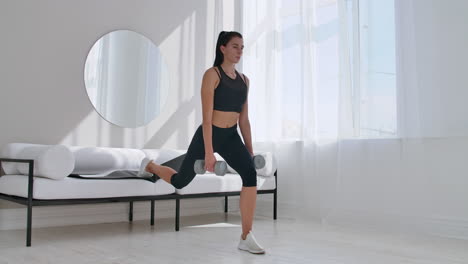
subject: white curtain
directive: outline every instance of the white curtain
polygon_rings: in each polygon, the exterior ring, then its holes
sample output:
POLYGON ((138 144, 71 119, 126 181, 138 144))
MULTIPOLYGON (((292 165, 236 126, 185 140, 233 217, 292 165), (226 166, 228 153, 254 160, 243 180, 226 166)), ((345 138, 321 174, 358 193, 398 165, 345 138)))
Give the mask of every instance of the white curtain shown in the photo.
POLYGON ((249 98, 249 113, 252 125, 252 135, 255 149, 275 151, 278 160, 279 182, 282 201, 299 212, 306 208, 316 216, 324 204, 319 201, 336 189, 340 166, 337 153, 339 149, 338 139, 353 136, 351 68, 348 47, 347 23, 345 1, 325 0, 277 0, 273 1, 243 1, 243 30, 245 46, 243 61, 243 71, 249 76, 251 83, 249 98), (317 183, 323 180, 317 175, 331 169, 334 176, 333 182, 322 182, 322 187, 327 186, 327 190, 318 188, 317 183), (338 166, 321 164, 320 159, 329 155, 333 156, 338 166))
POLYGON ((318 219, 323 222, 423 232, 440 235, 467 238, 468 211, 466 205, 468 201, 465 152, 468 147, 468 112, 463 102, 468 92, 464 87, 466 76, 461 70, 467 58, 466 46, 468 39, 463 32, 462 14, 468 10, 466 1, 454 1, 448 6, 444 1, 400 0, 373 1, 361 0, 259 0, 243 2, 242 32, 244 36, 243 72, 250 77, 249 111, 255 150, 272 150, 277 157, 279 203, 283 206, 279 213, 283 218, 288 211, 318 219), (396 21, 386 31, 379 28, 388 18, 380 19, 377 11, 383 4, 396 21), (381 36, 373 40, 361 31, 376 32, 381 36), (382 59, 394 58, 393 66, 382 59), (359 3, 368 7, 360 10, 359 3), (386 46, 391 41, 396 47, 386 46))
MULTIPOLYGON (((351 118, 339 120, 340 116, 349 114, 350 109, 338 109, 338 100, 350 101, 349 85, 345 90, 340 90, 339 79, 339 21, 337 2, 325 0, 309 1, 300 0, 292 1, 277 0, 273 1, 244 1, 243 31, 245 42, 245 48, 243 60, 243 69, 248 75, 254 85, 250 93, 249 110, 256 125, 252 132, 255 141, 299 140, 323 137, 337 137, 341 132, 349 131, 351 125, 342 123, 351 118)), ((350 108, 349 103, 341 104, 344 108, 350 108)), ((347 68, 345 75, 349 76, 347 68)))

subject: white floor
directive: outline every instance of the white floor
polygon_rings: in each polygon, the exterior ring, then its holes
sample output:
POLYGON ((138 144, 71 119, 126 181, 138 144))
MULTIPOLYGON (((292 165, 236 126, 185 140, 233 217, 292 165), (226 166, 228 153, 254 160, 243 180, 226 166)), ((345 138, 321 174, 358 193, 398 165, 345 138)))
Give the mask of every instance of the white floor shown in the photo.
POLYGON ((318 263, 322 264, 337 263, 381 264, 410 263, 439 264, 468 263, 468 241, 426 236, 352 230, 348 228, 324 226, 306 221, 280 218, 275 221, 271 218, 263 217, 255 217, 254 232, 260 243, 264 245, 267 251, 266 255, 255 255, 236 249, 240 233, 240 219, 238 213, 227 214, 219 213, 181 218, 181 229, 178 233, 174 229, 174 219, 157 219, 154 227, 149 226, 149 221, 141 221, 61 227, 43 228, 33 229, 32 248, 25 247, 25 230, 0 231, 0 263, 101 263, 217 263, 318 263))

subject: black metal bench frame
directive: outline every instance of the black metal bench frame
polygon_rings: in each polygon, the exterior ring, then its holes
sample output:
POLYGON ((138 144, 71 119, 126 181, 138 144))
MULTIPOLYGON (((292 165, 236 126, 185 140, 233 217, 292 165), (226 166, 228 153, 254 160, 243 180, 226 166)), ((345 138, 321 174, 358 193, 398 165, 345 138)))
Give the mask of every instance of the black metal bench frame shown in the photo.
MULTIPOLYGON (((31 247, 32 211, 32 206, 39 206, 63 205, 80 204, 92 204, 118 202, 129 202, 129 221, 133 221, 133 202, 140 201, 151 201, 151 218, 150 223, 154 226, 154 218, 155 200, 168 200, 175 199, 176 203, 175 218, 175 230, 179 232, 180 218, 180 200, 194 198, 219 197, 225 196, 224 212, 228 213, 228 196, 239 196, 241 192, 222 192, 210 193, 188 194, 184 195, 175 193, 166 195, 142 196, 111 197, 103 198, 64 199, 33 199, 33 193, 34 179, 33 175, 34 167, 34 160, 26 159, 16 159, 0 158, 0 162, 8 162, 29 163, 28 181, 28 198, 4 194, 0 193, 0 199, 2 199, 24 205, 27 207, 27 223, 26 246, 31 247)), ((258 190, 256 194, 273 194, 273 219, 277 220, 277 169, 274 174, 275 178, 275 189, 271 190, 258 190)))

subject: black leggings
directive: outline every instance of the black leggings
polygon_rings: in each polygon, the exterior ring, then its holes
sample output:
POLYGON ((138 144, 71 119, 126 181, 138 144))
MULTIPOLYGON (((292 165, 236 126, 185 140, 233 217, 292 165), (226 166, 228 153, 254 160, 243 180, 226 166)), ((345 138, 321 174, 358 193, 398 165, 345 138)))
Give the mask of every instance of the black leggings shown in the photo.
MULTIPOLYGON (((222 128, 212 125, 212 139, 213 151, 218 153, 242 178, 243 186, 248 187, 257 186, 257 175, 251 154, 248 151, 241 139, 237 131, 237 124, 228 128, 222 128)), ((205 151, 202 124, 200 125, 194 135, 188 149, 179 171, 171 177, 171 183, 176 189, 181 189, 187 185, 192 181, 196 174, 194 170, 194 164, 197 159, 205 160, 205 151)))

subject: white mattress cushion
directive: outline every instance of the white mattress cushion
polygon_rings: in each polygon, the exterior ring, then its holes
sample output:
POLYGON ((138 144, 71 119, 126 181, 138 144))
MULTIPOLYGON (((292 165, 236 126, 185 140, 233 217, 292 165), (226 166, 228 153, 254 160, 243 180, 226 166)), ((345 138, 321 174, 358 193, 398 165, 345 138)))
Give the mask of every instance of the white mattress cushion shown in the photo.
MULTIPOLYGON (((241 177, 237 174, 229 173, 222 176, 218 176, 212 173, 202 174, 204 175, 197 174, 195 177, 187 186, 181 189, 176 189, 176 193, 181 194, 213 193, 218 192, 230 192, 241 191, 242 187, 242 181, 241 177)), ((257 190, 272 190, 276 188, 275 177, 269 177, 257 176, 257 190)))
MULTIPOLYGON (((134 196, 159 195, 175 193, 175 188, 162 180, 159 180, 154 183, 146 180, 134 179, 104 180, 92 180, 67 177, 61 180, 55 180, 44 178, 34 177, 33 199, 68 199, 91 198, 121 197, 134 196)), ((5 175, 0 177, 0 193, 23 197, 27 197, 28 176, 23 175, 5 175)))
POLYGON ((105 175, 113 171, 120 170, 134 170, 138 171, 142 160, 146 156, 140 149, 122 148, 92 147, 72 146, 70 148, 75 158, 75 167, 72 174, 88 175, 99 174, 105 175))
MULTIPOLYGON (((22 143, 11 143, 6 145, 2 152, 2 156, 6 158, 26 159, 30 159, 34 160, 34 170, 33 172, 34 176, 39 176, 59 180, 64 178, 70 174, 74 167, 74 157, 69 148, 63 145, 46 145, 22 143)), ((29 172, 29 164, 25 163, 9 163, 7 162, 4 167, 5 174, 20 174, 27 175, 29 172)))

